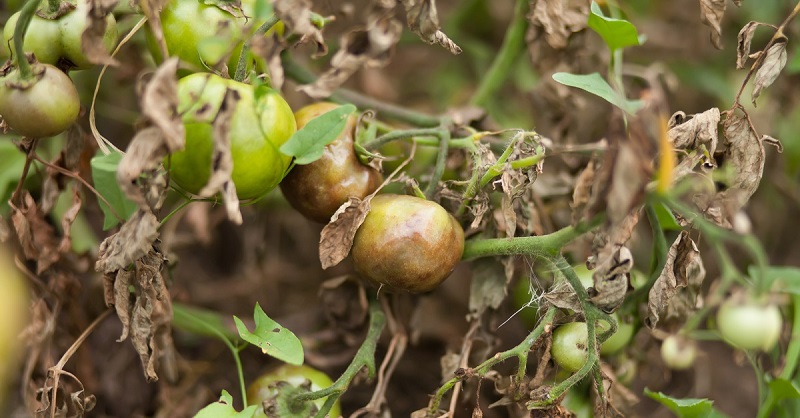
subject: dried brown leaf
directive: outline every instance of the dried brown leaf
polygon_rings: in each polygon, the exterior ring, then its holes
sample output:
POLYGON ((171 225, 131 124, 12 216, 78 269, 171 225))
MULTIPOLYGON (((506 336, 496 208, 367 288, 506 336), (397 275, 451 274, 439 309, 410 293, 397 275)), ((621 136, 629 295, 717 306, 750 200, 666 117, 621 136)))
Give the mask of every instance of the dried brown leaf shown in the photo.
POLYGON ((670 118, 668 136, 674 147, 680 149, 689 149, 693 150, 697 149, 701 146, 705 146, 709 154, 713 155, 716 151, 718 140, 718 127, 720 120, 720 112, 718 108, 712 108, 704 112, 692 115, 687 119, 683 112, 677 112, 670 118))
POLYGON ((718 49, 723 49, 723 45, 721 39, 721 21, 724 15, 727 3, 727 0, 700 0, 701 18, 703 23, 711 28, 711 40, 713 45, 718 49))
POLYGON ((148 210, 139 209, 133 215, 120 229, 117 233, 105 239, 101 244, 98 251, 98 259, 95 266, 97 272, 110 273, 128 268, 134 262, 147 254, 158 237, 159 222, 153 213, 148 210))
MULTIPOLYGON (((673 298, 689 285, 693 291, 689 296, 696 297, 705 275, 705 270, 697 247, 687 231, 682 231, 668 251, 666 262, 661 274, 650 290, 648 298, 648 316, 645 320, 645 324, 652 329, 656 327, 661 315, 667 311, 669 306, 673 303, 673 298)), ((695 306, 693 300, 691 306, 695 306)))
POLYGON ((752 102, 755 107, 756 100, 760 95, 763 89, 769 87, 775 81, 786 64, 787 60, 786 46, 787 42, 786 38, 783 38, 774 44, 767 50, 766 55, 756 73, 753 82, 754 88, 752 92, 752 102))
POLYGON ((294 33, 301 36, 300 42, 313 42, 317 50, 314 57, 321 56, 327 54, 327 46, 324 41, 324 38, 320 30, 311 22, 312 14, 310 0, 275 0, 273 3, 275 13, 286 26, 294 33))
POLYGON ((759 25, 760 22, 750 21, 742 28, 737 36, 737 56, 736 69, 743 69, 745 63, 749 57, 751 44, 755 31, 759 25))
POLYGON ((508 281, 503 264, 495 258, 482 258, 474 262, 470 291, 469 310, 468 318, 480 318, 487 309, 496 309, 502 304, 506 297, 506 286, 508 281))
POLYGON ((131 201, 136 202, 140 209, 148 211, 160 208, 163 202, 167 185, 166 174, 162 168, 162 161, 169 153, 163 133, 159 128, 150 126, 136 133, 118 166, 116 176, 121 189, 131 201))
POLYGON ((46 219, 47 215, 40 210, 33 198, 28 192, 24 191, 22 207, 11 206, 11 221, 24 254, 28 260, 35 260, 37 264, 37 274, 40 274, 57 262, 61 257, 58 240, 55 235, 54 229, 46 219))
POLYGON ((598 161, 595 155, 589 162, 577 178, 572 197, 572 201, 571 205, 573 222, 577 222, 584 218, 584 212, 590 200, 592 187, 597 170, 598 161))
POLYGON ((161 130, 164 137, 164 144, 170 153, 182 150, 185 145, 185 129, 178 111, 177 79, 176 74, 179 61, 177 58, 170 58, 159 66, 143 89, 140 105, 144 116, 161 130))
POLYGON ((618 308, 624 300, 626 293, 633 288, 630 283, 630 272, 633 267, 633 259, 630 250, 624 246, 609 243, 597 256, 596 267, 592 276, 593 282, 593 287, 589 289, 589 295, 592 303, 606 312, 612 312, 618 308))
POLYGON ((532 0, 528 18, 531 23, 544 29, 546 41, 553 49, 561 49, 566 47, 571 34, 582 30, 587 27, 589 12, 589 2, 578 0, 532 0))
POLYGON ((352 31, 343 35, 340 41, 341 47, 331 59, 331 68, 320 76, 314 83, 299 87, 299 89, 314 98, 318 99, 327 97, 353 74, 363 66, 378 67, 386 64, 390 57, 394 46, 399 39, 402 29, 400 22, 389 16, 376 19, 368 24, 366 29, 352 31))
POLYGON ((330 222, 323 229, 321 233, 319 251, 322 268, 325 269, 336 265, 346 258, 350 251, 356 232, 363 222, 369 211, 372 194, 363 200, 351 196, 333 215, 330 222))
POLYGON ((71 227, 75 220, 82 206, 82 201, 80 193, 77 187, 74 187, 72 193, 72 204, 63 215, 61 220, 62 238, 58 250, 60 254, 65 254, 71 251, 72 242, 71 237, 71 227))
POLYGON ((277 41, 276 36, 258 36, 251 38, 250 43, 251 51, 253 54, 266 62, 269 79, 269 84, 278 91, 282 90, 285 79, 284 72, 280 55, 284 49, 284 45, 277 41))
MULTIPOLYGON (((86 28, 81 36, 81 50, 86 57, 91 63, 101 65, 110 65, 115 66, 119 64, 109 53, 106 49, 104 39, 108 23, 108 19, 119 0, 89 0, 86 12, 87 24, 86 28)), ((75 12, 82 12, 82 8, 79 7, 75 12)))
POLYGON ((439 44, 445 48, 453 54, 460 54, 462 49, 445 34, 441 31, 436 7, 435 0, 402 0, 403 7, 405 7, 408 25, 420 38, 430 44, 439 44))

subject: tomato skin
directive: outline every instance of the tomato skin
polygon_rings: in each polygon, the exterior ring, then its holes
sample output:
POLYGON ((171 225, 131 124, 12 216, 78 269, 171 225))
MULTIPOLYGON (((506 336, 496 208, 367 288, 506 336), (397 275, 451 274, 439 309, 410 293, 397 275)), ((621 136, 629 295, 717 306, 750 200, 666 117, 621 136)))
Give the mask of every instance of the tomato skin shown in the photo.
POLYGON ((661 355, 663 360, 668 367, 674 370, 685 370, 689 368, 693 365, 697 355, 697 348, 695 342, 679 335, 670 335, 662 342, 661 351, 661 355))
MULTIPOLYGON (((382 175, 374 168, 361 164, 353 148, 356 117, 351 115, 341 135, 331 143, 327 145, 321 158, 313 163, 295 166, 281 183, 281 191, 293 207, 309 219, 322 223, 327 223, 338 208, 351 197, 362 199, 376 190, 382 182, 382 175)), ((322 102, 307 106, 294 113, 299 130, 309 121, 339 106, 335 104, 322 102)))
POLYGON ((233 164, 232 179, 236 187, 238 197, 243 200, 261 197, 276 187, 289 167, 290 158, 279 151, 279 147, 297 130, 292 110, 278 92, 265 86, 256 87, 207 73, 196 73, 181 79, 178 84, 179 110, 186 128, 186 149, 173 154, 169 162, 171 178, 183 189, 196 194, 206 185, 211 173, 211 161, 214 141, 212 123, 220 112, 226 93, 231 90, 240 97, 231 117, 229 134, 233 164))
POLYGON ((780 310, 776 305, 757 302, 748 298, 744 300, 735 300, 731 298, 722 304, 717 314, 717 326, 724 340, 734 347, 740 349, 769 351, 776 345, 782 332, 783 320, 780 310))
POLYGON ((351 252, 356 271, 367 279, 395 290, 417 293, 428 292, 440 285, 450 274, 460 259, 464 249, 464 235, 463 230, 456 220, 438 204, 418 197, 388 194, 375 196, 371 201, 371 209, 355 236, 351 252))
MULTIPOLYGON (((635 330, 633 324, 622 322, 616 313, 612 313, 611 317, 617 321, 617 331, 613 334, 600 345, 600 355, 610 355, 618 352, 627 346, 634 334, 635 330)), ((599 321, 597 327, 597 333, 599 334, 608 329, 608 324, 604 321, 599 321)))
POLYGON ((38 78, 30 87, 22 89, 14 85, 19 82, 19 69, 13 69, 4 77, 0 79, 0 115, 13 131, 21 135, 33 138, 42 138, 56 135, 66 130, 76 121, 80 111, 80 102, 78 93, 73 83, 67 75, 52 65, 46 64, 37 64, 32 67, 34 74, 39 74, 38 78))
MULTIPOLYGON (((295 366, 295 365, 284 364, 276 369, 262 375, 253 382, 247 389, 248 401, 251 405, 259 405, 265 400, 272 398, 276 393, 276 389, 272 385, 280 381, 284 381, 294 386, 300 386, 308 379, 311 383, 311 392, 329 387, 334 383, 329 376, 322 372, 306 365, 295 366)), ((341 416, 341 409, 340 404, 337 400, 329 412, 329 417, 337 417, 341 416)), ((314 401, 318 408, 322 406, 326 398, 314 401)), ((263 410, 259 409, 255 416, 256 418, 265 417, 263 410)))
POLYGON ((560 326, 553 331, 551 353, 553 359, 559 366, 571 372, 581 369, 586 362, 588 357, 588 330, 585 322, 571 322, 560 326))
MULTIPOLYGON (((81 37, 88 25, 88 19, 87 14, 89 5, 86 0, 79 0, 75 9, 56 20, 45 19, 34 15, 26 32, 23 48, 26 52, 33 52, 39 62, 76 70, 88 69, 93 66, 81 49, 81 37)), ((109 14, 106 18, 106 29, 103 40, 104 48, 110 53, 117 44, 118 32, 116 21, 113 15, 109 14)), ((13 33, 20 13, 16 13, 8 19, 3 31, 3 54, 10 57, 13 46, 13 33)))

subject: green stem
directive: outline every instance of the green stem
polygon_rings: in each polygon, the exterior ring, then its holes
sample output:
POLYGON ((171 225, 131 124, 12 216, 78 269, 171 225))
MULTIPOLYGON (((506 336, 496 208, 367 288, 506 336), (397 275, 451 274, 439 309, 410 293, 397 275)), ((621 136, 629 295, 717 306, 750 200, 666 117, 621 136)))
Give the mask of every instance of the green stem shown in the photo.
POLYGON ((368 150, 373 151, 390 142, 398 140, 412 139, 419 136, 436 137, 438 147, 447 130, 438 127, 436 128, 410 129, 408 130, 396 130, 380 136, 371 141, 362 144, 363 147, 368 150))
POLYGON ((539 236, 505 238, 475 239, 466 241, 462 259, 466 260, 481 257, 504 255, 525 255, 543 257, 553 257, 557 255, 563 246, 580 236, 600 225, 604 217, 600 215, 589 222, 580 223, 575 226, 568 226, 552 233, 547 235, 539 236))
POLYGON ((378 341, 386 323, 386 317, 377 300, 370 300, 369 310, 370 320, 368 331, 364 341, 350 364, 344 372, 330 387, 316 391, 299 394, 292 399, 292 403, 303 403, 327 397, 325 402, 314 418, 324 418, 336 401, 347 389, 352 381, 365 366, 368 370, 371 378, 375 373, 375 353, 378 341))
POLYGON ((185 200, 177 207, 173 210, 160 221, 160 226, 162 226, 173 216, 190 204, 197 201, 197 200, 189 198, 189 199, 185 200))
POLYGON ((654 264, 646 284, 635 289, 630 296, 626 299, 626 303, 630 305, 637 306, 645 300, 650 290, 655 282, 660 276, 666 263, 667 255, 669 248, 663 229, 653 206, 653 202, 649 202, 646 206, 646 211, 651 230, 653 242, 653 256, 654 264))
MULTIPOLYGON (((351 103, 362 109, 373 109, 379 113, 379 116, 421 127, 439 127, 442 123, 442 118, 415 111, 399 106, 374 99, 349 90, 340 88, 330 96, 330 100, 339 103, 351 103)), ((282 64, 287 77, 291 78, 298 82, 305 84, 313 83, 316 79, 316 76, 295 62, 287 52, 282 55, 282 64)))
POLYGON ((524 45, 524 39, 527 27, 527 15, 529 0, 517 0, 513 20, 508 28, 501 48, 487 73, 482 79, 481 83, 478 87, 471 100, 471 104, 478 106, 485 106, 494 93, 498 90, 507 79, 512 69, 513 63, 518 56, 524 45))
POLYGON ((442 133, 440 137, 440 142, 434 171, 425 191, 425 196, 430 200, 434 197, 438 184, 444 174, 450 142, 450 133, 446 130, 442 130, 442 133))
MULTIPOLYGON (((248 59, 250 48, 250 43, 249 40, 243 45, 234 76, 234 80, 241 82, 244 80, 247 75, 248 59)), ((277 16, 273 15, 263 24, 256 30, 253 36, 259 36, 263 35, 275 25, 279 20, 277 16)))
POLYGON ((429 414, 435 414, 438 410, 443 396, 447 393, 459 382, 467 379, 473 376, 483 376, 496 365, 512 357, 517 357, 519 360, 519 367, 522 371, 521 376, 519 369, 517 373, 517 382, 520 382, 524 376, 526 360, 531 347, 552 324, 558 309, 552 306, 546 312, 537 326, 523 341, 513 348, 497 354, 493 356, 468 372, 455 377, 451 379, 441 386, 432 400, 429 407, 429 414))
POLYGON ((28 0, 20 12, 14 31, 14 41, 15 55, 14 59, 20 72, 20 80, 29 80, 33 78, 33 72, 31 67, 27 60, 24 50, 24 39, 28 27, 37 10, 40 0, 28 0))

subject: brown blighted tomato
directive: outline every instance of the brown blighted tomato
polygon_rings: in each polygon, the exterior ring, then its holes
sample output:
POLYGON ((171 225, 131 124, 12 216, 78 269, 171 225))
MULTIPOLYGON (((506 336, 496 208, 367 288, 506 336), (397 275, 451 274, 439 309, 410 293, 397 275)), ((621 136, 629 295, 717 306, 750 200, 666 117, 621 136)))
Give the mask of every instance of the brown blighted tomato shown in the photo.
POLYGON ((391 289, 416 293, 427 292, 434 289, 448 277, 462 256, 464 245, 464 232, 456 220, 442 207, 434 202, 412 196, 386 194, 377 196, 371 200, 371 209, 355 236, 351 252, 355 268, 361 275, 376 283, 384 285, 391 289))
MULTIPOLYGON (((327 223, 336 210, 352 196, 362 199, 376 190, 382 182, 382 175, 377 170, 361 163, 354 150, 355 116, 351 116, 341 135, 331 143, 327 145, 321 158, 313 163, 295 166, 283 180, 280 185, 283 193, 292 206, 306 217, 317 222, 327 223)), ((304 107, 294 114, 299 129, 314 118, 338 107, 335 103, 321 102, 304 107)))

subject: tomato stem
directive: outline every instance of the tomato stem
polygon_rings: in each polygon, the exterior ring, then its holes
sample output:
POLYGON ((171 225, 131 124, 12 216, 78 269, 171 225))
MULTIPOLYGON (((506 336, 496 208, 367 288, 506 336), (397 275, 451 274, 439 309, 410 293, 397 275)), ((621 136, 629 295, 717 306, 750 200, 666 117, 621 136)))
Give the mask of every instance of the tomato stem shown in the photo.
MULTIPOLYGON (((247 70, 250 52, 250 42, 249 40, 243 45, 234 76, 234 80, 241 82, 246 78, 248 74, 247 70)), ((262 36, 274 26, 279 21, 278 16, 272 15, 267 21, 257 28, 253 36, 262 36)))
POLYGON ((21 11, 14 30, 14 43, 15 55, 14 59, 20 72, 20 80, 28 80, 33 78, 33 72, 31 67, 27 60, 24 50, 24 40, 27 29, 39 5, 40 0, 27 0, 21 11))

